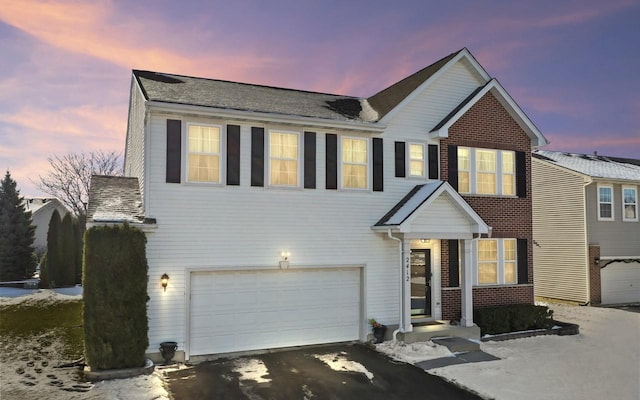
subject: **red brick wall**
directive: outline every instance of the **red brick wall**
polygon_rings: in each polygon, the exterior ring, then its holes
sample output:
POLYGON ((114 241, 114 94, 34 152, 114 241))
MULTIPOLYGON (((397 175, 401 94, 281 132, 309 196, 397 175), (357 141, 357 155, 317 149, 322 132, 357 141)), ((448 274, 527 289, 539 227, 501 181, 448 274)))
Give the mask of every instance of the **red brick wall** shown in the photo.
POLYGON ((600 266, 595 264, 595 258, 600 258, 600 245, 589 245, 589 280, 590 300, 591 304, 601 304, 602 300, 601 293, 601 270, 600 266))
MULTIPOLYGON (((492 238, 523 238, 528 240, 528 283, 533 284, 532 215, 531 188, 531 140, 493 95, 489 92, 475 104, 457 121, 449 128, 449 137, 441 140, 440 150, 441 164, 441 179, 448 180, 448 145, 519 151, 526 153, 527 196, 522 198, 509 198, 490 196, 462 195, 463 197, 493 230, 492 238)), ((479 287, 473 289, 474 307, 480 307, 504 304, 527 303, 534 303, 533 289, 531 285, 513 285, 501 287, 479 287)), ((460 290, 442 290, 443 319, 456 319, 460 317, 460 290)), ((442 262, 442 288, 448 287, 448 262, 449 258, 447 242, 443 241, 441 258, 442 262)))

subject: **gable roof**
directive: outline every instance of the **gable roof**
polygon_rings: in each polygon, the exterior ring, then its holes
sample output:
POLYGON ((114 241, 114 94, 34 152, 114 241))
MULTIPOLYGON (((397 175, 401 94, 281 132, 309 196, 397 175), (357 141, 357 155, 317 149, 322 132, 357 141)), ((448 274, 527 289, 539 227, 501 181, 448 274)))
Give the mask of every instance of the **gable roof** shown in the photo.
POLYGON ((119 223, 123 222, 140 223, 145 222, 143 206, 137 178, 133 177, 107 176, 94 175, 91 179, 87 215, 87 222, 100 222, 119 223))
POLYGON ((593 178, 597 178, 619 180, 640 181, 640 160, 594 155, 590 155, 541 150, 536 150, 531 154, 534 158, 557 165, 593 178))
POLYGON ((495 78, 493 78, 483 86, 479 87, 466 98, 430 131, 431 136, 443 138, 448 136, 448 129, 476 103, 488 93, 492 93, 528 136, 536 147, 543 146, 549 143, 545 137, 495 78))

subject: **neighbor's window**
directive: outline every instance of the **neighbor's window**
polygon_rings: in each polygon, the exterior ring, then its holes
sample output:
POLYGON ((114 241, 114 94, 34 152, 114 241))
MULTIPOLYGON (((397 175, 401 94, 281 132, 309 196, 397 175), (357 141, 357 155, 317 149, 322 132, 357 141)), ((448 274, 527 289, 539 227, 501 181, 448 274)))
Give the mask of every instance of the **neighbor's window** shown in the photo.
POLYGON ((341 142, 342 146, 342 187, 350 189, 367 189, 368 173, 368 143, 367 139, 351 138, 343 137, 341 142))
POLYGON ((409 166, 410 176, 417 177, 424 177, 425 175, 424 144, 409 143, 409 166))
POLYGON ((220 134, 221 130, 220 126, 188 124, 188 180, 192 182, 201 182, 220 183, 220 134))
POLYGON ((637 186, 622 186, 623 210, 623 221, 638 221, 638 207, 637 186))
POLYGON ((477 261, 478 270, 477 279, 479 285, 517 284, 517 243, 516 239, 478 239, 477 255, 478 263, 477 261))
POLYGON ((614 220, 613 213, 613 187, 605 185, 598 185, 598 220, 614 220))
POLYGON ((270 131, 269 147, 270 157, 270 185, 294 186, 298 186, 298 179, 299 137, 298 133, 288 132, 270 131))
POLYGON ((496 195, 515 196, 515 152, 513 151, 458 147, 458 192, 463 193, 489 195, 496 195))
POLYGON ((458 191, 461 193, 470 193, 470 148, 459 147, 457 151, 458 153, 458 191))

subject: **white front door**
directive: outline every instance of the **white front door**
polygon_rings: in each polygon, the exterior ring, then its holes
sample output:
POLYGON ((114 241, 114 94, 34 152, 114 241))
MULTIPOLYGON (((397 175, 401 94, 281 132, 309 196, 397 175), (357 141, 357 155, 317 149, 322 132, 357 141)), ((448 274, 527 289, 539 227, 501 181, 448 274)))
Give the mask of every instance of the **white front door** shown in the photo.
POLYGON ((361 314, 361 268, 328 268, 324 269, 261 270, 257 271, 192 272, 190 284, 190 309, 189 356, 336 342, 358 340, 360 336, 361 314))

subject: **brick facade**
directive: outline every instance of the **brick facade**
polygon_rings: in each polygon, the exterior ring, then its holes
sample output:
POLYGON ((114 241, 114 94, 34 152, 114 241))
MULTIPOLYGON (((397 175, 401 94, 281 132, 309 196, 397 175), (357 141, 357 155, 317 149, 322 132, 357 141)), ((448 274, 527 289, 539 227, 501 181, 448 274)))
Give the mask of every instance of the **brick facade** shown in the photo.
POLYGON ((588 253, 589 267, 589 282, 590 300, 591 304, 601 304, 602 300, 601 291, 601 269, 599 265, 595 263, 596 258, 600 258, 600 245, 589 245, 588 253))
MULTIPOLYGON (((534 303, 533 284, 532 213, 531 184, 531 140, 498 100, 489 91, 450 127, 448 137, 441 140, 440 144, 441 170, 441 179, 448 180, 448 145, 519 151, 525 153, 527 183, 526 188, 526 196, 521 198, 474 195, 462 195, 465 200, 483 219, 492 229, 492 238, 512 238, 527 239, 528 259, 528 284, 486 287, 474 287, 473 292, 474 308, 505 304, 534 303)), ((448 255, 448 243, 443 241, 441 258, 442 300, 443 319, 458 319, 460 315, 460 289, 449 289, 448 255)))

